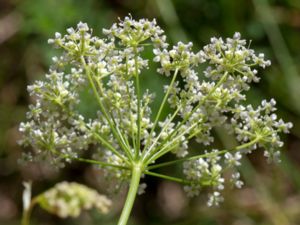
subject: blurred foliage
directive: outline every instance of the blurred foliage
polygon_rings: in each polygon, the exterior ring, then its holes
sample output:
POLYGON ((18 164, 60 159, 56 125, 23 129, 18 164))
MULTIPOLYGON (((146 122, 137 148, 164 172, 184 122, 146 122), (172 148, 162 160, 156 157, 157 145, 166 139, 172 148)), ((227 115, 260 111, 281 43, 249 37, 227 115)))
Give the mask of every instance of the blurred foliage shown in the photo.
MULTIPOLYGON (((74 26, 80 21, 86 22, 93 28, 96 35, 100 34, 103 27, 108 27, 119 18, 131 13, 134 17, 156 18, 167 33, 172 42, 183 41, 193 41, 196 50, 207 43, 212 36, 231 36, 236 31, 240 31, 243 37, 252 40, 252 47, 265 53, 274 65, 263 74, 261 82, 248 94, 250 103, 256 104, 263 98, 276 98, 281 115, 285 120, 294 122, 293 133, 286 137, 286 142, 282 164, 266 166, 261 153, 259 152, 246 161, 242 170, 246 185, 242 190, 226 190, 224 204, 219 208, 207 208, 203 196, 196 199, 187 199, 178 184, 145 177, 148 186, 146 194, 139 197, 136 203, 132 218, 131 224, 158 225, 168 224, 179 225, 258 225, 295 225, 300 224, 300 154, 298 150, 300 145, 300 64, 300 0, 254 0, 250 1, 206 0, 69 0, 0 0, 0 172, 0 224, 19 224, 21 208, 22 181, 31 179, 34 183, 34 194, 38 194, 62 180, 81 182, 96 188, 102 193, 110 194, 114 199, 114 210, 110 215, 103 217, 95 213, 84 213, 79 220, 61 220, 38 209, 33 212, 33 224, 114 224, 122 206, 125 190, 116 195, 108 192, 109 184, 101 177, 101 172, 87 165, 76 163, 59 172, 44 165, 37 164, 24 166, 18 165, 17 161, 22 151, 16 143, 19 137, 17 124, 24 119, 30 97, 26 94, 26 86, 46 73, 51 58, 56 52, 46 44, 48 38, 53 36, 55 31, 63 33, 66 28, 74 26)), ((157 96, 161 98, 161 88, 167 80, 156 74, 154 67, 143 77, 145 86, 155 91, 157 96)), ((217 137, 217 147, 231 147, 235 141, 221 130, 216 130, 217 137)), ((88 104, 79 109, 87 115, 93 115, 96 105, 88 104)), ((162 169, 162 173, 180 173, 180 166, 162 169)), ((87 92, 81 95, 90 102, 89 93, 87 92)), ((156 101, 153 108, 155 112, 160 101, 156 101)))

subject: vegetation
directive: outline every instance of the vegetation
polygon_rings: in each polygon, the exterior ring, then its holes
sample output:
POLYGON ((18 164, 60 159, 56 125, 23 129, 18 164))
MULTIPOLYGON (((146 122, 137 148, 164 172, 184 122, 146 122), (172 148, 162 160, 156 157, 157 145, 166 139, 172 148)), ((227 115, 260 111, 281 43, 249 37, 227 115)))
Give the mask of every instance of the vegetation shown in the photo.
MULTIPOLYGON (((145 224, 169 224, 171 220, 173 224, 220 224, 226 220, 228 224, 238 220, 245 224, 253 222, 257 224, 269 223, 280 224, 289 224, 297 221, 297 210, 292 211, 293 207, 298 208, 296 204, 289 204, 289 211, 281 210, 282 205, 278 202, 297 199, 297 165, 288 157, 292 154, 294 159, 297 155, 294 151, 298 134, 298 116, 297 85, 298 79, 297 66, 293 63, 293 59, 297 53, 297 46, 289 53, 288 48, 294 36, 291 22, 287 19, 281 29, 290 34, 283 39, 272 11, 285 12, 298 6, 287 3, 280 5, 273 3, 279 7, 270 7, 266 1, 258 2, 254 1, 252 5, 246 5, 233 12, 235 4, 202 1, 201 11, 197 4, 190 1, 183 2, 157 1, 157 4, 146 7, 148 11, 143 11, 144 3, 124 5, 108 5, 98 2, 88 1, 84 7, 75 1, 66 1, 61 3, 61 19, 64 13, 69 13, 67 21, 49 19, 51 12, 42 10, 56 5, 54 2, 37 2, 34 6, 28 0, 18 7, 14 14, 10 14, 14 19, 12 24, 16 33, 5 39, 2 54, 9 55, 3 63, 3 73, 12 74, 23 74, 10 78, 13 80, 8 80, 3 76, 5 83, 4 93, 12 93, 3 95, 2 111, 4 120, 1 130, 5 135, 2 136, 3 146, 8 146, 2 152, 4 170, 2 187, 7 190, 12 184, 19 189, 19 197, 21 193, 21 180, 35 180, 42 174, 36 169, 30 171, 31 168, 41 168, 44 182, 34 181, 34 193, 41 193, 58 182, 64 180, 76 181, 96 187, 102 193, 118 198, 122 196, 122 192, 130 173, 120 175, 125 179, 120 184, 108 182, 102 179, 103 175, 112 173, 117 176, 114 170, 108 170, 103 174, 80 162, 69 165, 58 173, 43 163, 36 163, 29 166, 16 167, 15 161, 21 151, 14 143, 17 139, 17 125, 25 114, 27 104, 22 96, 23 91, 15 91, 25 89, 26 84, 32 84, 34 79, 27 77, 31 80, 24 80, 24 68, 28 75, 42 75, 47 67, 47 61, 54 55, 52 50, 42 44, 49 34, 57 29, 61 31, 81 20, 89 22, 94 28, 107 26, 110 22, 105 21, 105 18, 116 18, 112 10, 122 9, 125 15, 129 8, 135 5, 135 10, 131 11, 134 18, 145 17, 151 18, 156 17, 160 20, 160 24, 165 24, 166 32, 174 43, 181 40, 185 43, 190 40, 197 44, 192 48, 196 50, 207 43, 211 36, 222 36, 231 35, 238 29, 244 36, 253 40, 250 48, 261 45, 265 47, 258 52, 264 52, 269 58, 273 58, 271 49, 266 49, 269 45, 266 38, 270 39, 277 60, 272 60, 272 67, 266 70, 266 74, 259 85, 255 85, 253 90, 246 94, 247 101, 246 105, 251 104, 255 106, 246 110, 254 112, 257 107, 263 110, 268 103, 274 108, 273 99, 270 103, 263 101, 260 107, 258 102, 265 98, 270 100, 272 95, 278 102, 277 106, 280 116, 294 123, 295 127, 289 137, 289 153, 282 156, 283 162, 277 166, 267 166, 273 170, 266 169, 259 159, 261 155, 255 152, 249 163, 247 157, 242 160, 241 174, 236 184, 241 185, 243 180, 248 185, 257 180, 253 187, 238 191, 224 191, 223 194, 226 200, 220 208, 203 208, 205 201, 203 195, 193 200, 188 200, 181 192, 176 183, 164 181, 160 182, 148 175, 163 175, 166 179, 170 174, 174 178, 182 176, 182 169, 187 168, 184 173, 187 177, 189 169, 194 167, 193 160, 184 164, 184 168, 171 154, 165 154, 156 163, 161 166, 163 162, 178 162, 167 167, 157 167, 149 164, 150 169, 156 171, 144 170, 149 173, 143 180, 148 186, 146 190, 148 194, 138 197, 136 205, 141 201, 149 203, 145 207, 145 212, 141 211, 142 207, 137 207, 130 223, 145 224), (27 48, 25 60, 14 60, 21 54, 11 52, 12 46, 19 52, 27 48), (193 9, 188 16, 181 16, 180 11, 190 6, 198 13, 193 14, 193 9), (95 13, 98 6, 103 6, 100 25, 95 18, 99 16, 95 13), (243 201, 249 194, 256 205, 255 209, 243 201), (261 17, 262 24, 255 18, 252 6, 262 9, 255 12, 261 17), (106 191, 114 192, 112 188, 117 186, 120 190, 117 196, 106 191), (161 210, 155 205, 154 197, 159 198, 158 203, 167 202, 159 206, 161 210), (181 204, 171 204, 171 195, 181 204), (20 67, 10 66, 16 61, 20 62, 20 67), (243 14, 244 20, 235 18, 242 18, 237 12, 249 12, 243 14), (247 210, 239 211, 236 207, 245 206, 247 210), (223 17, 228 19, 221 22, 213 23, 223 17), (260 172, 258 173, 252 168, 253 163, 260 172), (219 214, 227 215, 221 221, 219 214), (241 196, 236 200, 232 200, 235 195, 241 196), (7 73, 8 69, 12 71, 17 70, 13 73, 7 73), (14 179, 23 174, 22 179, 14 179), (26 45, 22 44, 22 40, 26 40, 26 45), (275 179, 274 173, 280 176, 275 179), (77 17, 76 10, 81 14, 77 17), (294 190, 288 193, 284 190, 294 190), (198 212, 200 206, 202 214, 198 212), (12 124, 14 128, 8 129, 12 124), (98 182, 92 182, 97 178, 98 182), (280 75, 281 70, 285 72, 280 75), (208 10, 210 7, 215 10, 208 10), (290 196, 289 199, 283 196, 290 196), (198 14, 200 10, 203 14, 198 14), (267 35, 263 35, 265 30, 267 35), (200 21, 199 16, 203 17, 200 21), (255 198, 252 196, 260 196, 255 198)), ((166 67, 159 70, 168 76, 168 69, 171 75, 166 77, 156 75, 156 66, 150 66, 148 70, 143 70, 140 81, 140 93, 146 93, 147 88, 157 94, 151 106, 154 113, 159 111, 163 96, 162 87, 170 82, 176 69, 166 67)), ((218 126, 211 130, 216 142, 208 148, 209 152, 213 149, 234 149, 237 144, 233 136, 222 128, 218 126)), ((98 103, 92 104, 91 92, 83 90, 79 92, 80 102, 88 102, 88 104, 79 104, 75 108, 85 118, 97 118, 96 112, 99 107, 98 103)), ((77 223, 87 222, 93 224, 98 224, 102 222, 116 224, 115 220, 120 211, 115 204, 113 210, 108 216, 97 217, 97 213, 84 214, 77 223)), ((6 202, 6 206, 15 207, 8 210, 9 213, 16 212, 15 203, 20 202, 21 198, 13 200, 8 191, 3 197, 6 202)), ((207 147, 199 145, 192 141, 188 150, 190 155, 196 155, 207 147)), ((212 76, 202 77, 206 65, 199 61, 199 67, 195 70, 199 73, 201 81, 214 78, 212 76)), ((38 211, 34 211, 33 221, 47 221, 49 217, 38 211)), ((167 118, 168 114, 172 115, 172 103, 169 107, 163 107, 160 118, 167 118)), ((92 156, 89 150, 82 155, 71 155, 71 158, 84 160, 92 156)), ((155 51, 155 61, 162 65, 165 63, 160 59, 166 56, 159 51, 155 51)), ((148 58, 153 57, 153 53, 145 46, 145 50, 142 57, 148 58)), ((76 223, 76 220, 58 220, 55 224, 76 223)), ((145 143, 140 143, 129 140, 130 147, 135 143, 143 148, 145 143)), ((62 166, 62 156, 53 161, 62 166)), ((266 156, 276 156, 275 151, 266 152, 266 156)), ((276 14, 278 18, 291 18, 284 14, 276 14)), ((182 70, 177 76, 181 85, 184 80, 180 78, 182 70)), ((155 123, 155 113, 148 117, 155 123)), ((270 122, 278 119, 269 114, 270 122)), ((271 124, 272 133, 278 132, 275 127, 271 124)), ((196 162, 204 166, 206 162, 200 160, 196 162)), ((10 214, 12 218, 21 218, 16 214, 10 214)), ((98 156, 92 160, 100 161, 102 156, 98 156)), ((223 175, 226 179, 231 177, 227 172, 223 175)), ((216 39, 210 45, 218 46, 216 39)), ((78 147, 76 141, 68 144, 78 147)), ((241 38, 237 33, 232 40, 241 38)), ((94 29, 93 36, 98 36, 98 32, 94 29)), ((262 142, 260 147, 266 147, 266 142, 262 142)), ((175 96, 170 88, 169 96, 175 96)), ((191 51, 189 46, 185 44, 185 49, 191 51)), ((253 116, 253 121, 257 122, 257 117, 253 116)), ((173 55, 170 47, 168 54, 173 55)), ((113 105, 106 109, 113 110, 113 105)), ((54 41, 60 39, 59 34, 54 41)), ((147 129, 151 132, 151 124, 147 129)), ((184 184, 187 191, 189 185, 184 184)), ((70 155, 66 148, 65 154, 70 155)), ((281 147, 281 142, 276 143, 281 147)), ((244 121, 239 119, 237 123, 244 121)), ((142 139, 143 133, 139 133, 142 139)), ((124 202, 118 200, 112 202, 124 202)), ((109 76, 103 79, 108 80, 109 76)), ((55 16, 59 14, 59 9, 55 16)), ((170 60, 171 65, 174 60, 170 60)), ((262 70, 258 70, 259 75, 262 70)), ((137 136, 138 131, 134 131, 137 136)), ((239 158, 239 154, 234 157, 239 158)), ((131 79, 138 77, 132 76, 131 79)))

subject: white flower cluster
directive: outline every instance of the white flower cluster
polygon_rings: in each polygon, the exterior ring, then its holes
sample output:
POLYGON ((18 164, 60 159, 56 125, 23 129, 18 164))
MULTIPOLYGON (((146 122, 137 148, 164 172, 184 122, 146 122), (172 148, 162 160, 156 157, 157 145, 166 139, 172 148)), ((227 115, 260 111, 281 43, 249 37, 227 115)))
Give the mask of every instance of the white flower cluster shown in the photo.
POLYGON ((73 157, 77 157, 77 153, 74 149, 82 150, 87 148, 91 140, 89 136, 85 131, 85 124, 83 116, 76 112, 76 106, 79 102, 79 97, 78 92, 82 85, 84 85, 84 80, 81 70, 72 69, 70 74, 64 74, 63 72, 51 71, 46 75, 46 79, 43 81, 38 81, 28 87, 29 94, 35 99, 35 104, 29 106, 30 111, 28 111, 27 116, 28 122, 22 123, 21 122, 19 130, 24 133, 24 138, 19 142, 25 146, 29 145, 33 146, 36 152, 35 157, 33 158, 29 156, 31 158, 38 161, 47 159, 49 155, 52 162, 59 163, 59 160, 65 153, 73 157), (58 150, 62 154, 60 155, 55 154, 58 150))
MULTIPOLYGON (((259 80, 255 66, 260 66, 264 68, 270 64, 270 61, 264 59, 263 54, 256 56, 254 51, 246 47, 246 41, 241 39, 239 33, 236 33, 233 38, 227 38, 225 42, 220 38, 212 38, 211 43, 197 53, 192 53, 192 43, 186 45, 180 42, 169 51, 166 49, 154 49, 155 56, 154 60, 160 63, 161 67, 158 71, 168 76, 173 72, 173 78, 179 74, 182 78, 184 85, 177 80, 165 87, 165 91, 169 94, 168 99, 170 106, 176 110, 174 114, 167 117, 164 123, 168 128, 169 135, 165 135, 168 140, 171 139, 174 143, 167 143, 171 147, 177 146, 177 155, 184 157, 187 154, 186 147, 188 139, 195 137, 197 141, 203 144, 208 145, 214 140, 209 131, 215 126, 223 125, 227 119, 226 113, 232 111, 232 104, 234 105, 240 101, 245 99, 245 95, 241 91, 248 90, 250 82, 259 80), (198 64, 206 62, 209 64, 204 73, 208 80, 199 80, 196 68, 198 64), (172 121, 177 114, 183 119, 174 125, 172 121)), ((163 134, 167 131, 163 130, 163 134)))
MULTIPOLYGON (((45 81, 39 81, 28 87, 29 94, 35 99, 36 105, 30 105, 27 115, 28 122, 21 123, 19 131, 24 134, 24 138, 19 142, 26 146, 31 145, 35 150, 34 154, 24 154, 24 159, 40 161, 44 160, 62 166, 64 161, 69 161, 78 157, 84 149, 92 147, 96 150, 101 149, 97 157, 102 156, 101 160, 114 165, 126 166, 124 158, 133 152, 134 145, 141 143, 148 137, 152 124, 150 117, 151 111, 149 104, 153 101, 153 95, 148 91, 137 97, 135 82, 131 79, 139 75, 143 69, 148 68, 148 60, 143 59, 140 53, 144 48, 142 41, 146 45, 150 43, 156 46, 166 47, 163 31, 157 26, 155 20, 151 21, 145 20, 135 21, 128 17, 114 25, 108 30, 102 30, 107 37, 102 39, 91 35, 92 31, 87 24, 80 22, 76 29, 72 28, 67 29, 67 35, 61 35, 58 31, 53 39, 49 39, 48 43, 63 50, 63 55, 53 58, 53 63, 45 81), (85 118, 79 113, 78 109, 81 102, 81 92, 87 89, 92 89, 100 106, 96 118, 85 118), (139 141, 134 137, 140 134, 139 141), (126 148, 127 155, 123 153, 126 148)), ((114 171, 116 177, 128 178, 128 176, 120 176, 120 168, 109 167, 107 175, 114 171)))
POLYGON ((196 54, 191 51, 193 45, 190 41, 188 44, 184 44, 180 42, 170 50, 158 48, 155 48, 153 51, 155 55, 154 59, 152 59, 156 62, 159 62, 161 66, 158 70, 159 73, 164 74, 167 76, 170 76, 172 71, 179 70, 182 76, 187 76, 191 72, 191 68, 198 65, 200 63, 204 61, 201 56, 200 53, 196 54))
POLYGON ((278 148, 282 146, 279 134, 288 132, 292 125, 277 119, 275 112, 275 100, 265 101, 256 109, 251 106, 244 107, 241 102, 246 98, 244 91, 248 90, 251 82, 259 82, 257 67, 265 68, 270 65, 270 61, 264 59, 264 54, 256 54, 237 32, 231 39, 212 38, 210 43, 198 52, 193 52, 191 43, 184 44, 180 42, 171 47, 167 44, 164 32, 154 21, 143 19, 136 21, 129 16, 115 24, 109 29, 103 29, 104 38, 95 37, 87 24, 79 22, 76 29, 68 28, 66 36, 56 32, 54 39, 49 39, 49 43, 63 50, 63 55, 53 58, 53 65, 44 81, 38 81, 27 89, 34 98, 36 103, 30 106, 27 116, 28 122, 21 123, 20 130, 24 135, 22 144, 34 146, 35 154, 26 157, 32 160, 51 159, 55 162, 62 163, 76 158, 84 162, 80 157, 83 149, 94 149, 96 162, 106 171, 107 177, 113 177, 123 182, 130 179, 132 168, 138 164, 145 173, 157 159, 173 151, 179 158, 189 155, 188 143, 192 138, 204 145, 210 145, 214 140, 211 131, 216 126, 225 126, 235 134, 241 145, 232 151, 211 151, 195 160, 186 160, 183 172, 187 181, 185 189, 189 195, 197 195, 203 186, 211 186, 213 191, 209 198, 208 205, 217 204, 223 199, 220 193, 224 186, 223 170, 229 166, 234 170, 231 179, 235 187, 241 187, 240 174, 234 169, 240 165, 241 154, 257 147, 263 147, 268 160, 278 158, 278 148), (158 64, 158 72, 170 78, 171 82, 164 87, 165 95, 156 116, 152 117, 153 110, 151 104, 155 95, 148 90, 142 92, 139 77, 148 67, 151 60, 158 64), (99 108, 94 118, 84 118, 79 111, 81 102, 81 92, 87 90, 94 96, 99 108), (146 58, 143 53, 146 48, 152 48, 154 54, 152 59, 146 58), (205 80, 198 77, 198 66, 207 66, 204 72, 205 80), (173 111, 162 119, 162 112, 167 103, 173 111))
POLYGON ((70 217, 78 217, 83 210, 88 210, 94 208, 98 210, 102 213, 108 213, 109 209, 111 205, 111 200, 106 197, 106 196, 98 194, 96 191, 83 185, 73 182, 62 182, 57 184, 52 188, 38 196, 37 201, 41 207, 47 211, 56 215, 63 218, 70 217))
POLYGON ((283 146, 283 142, 280 139, 279 134, 283 132, 284 133, 288 133, 292 126, 290 122, 286 123, 281 119, 278 120, 277 115, 273 112, 277 109, 275 107, 276 103, 274 99, 271 99, 269 103, 264 99, 261 104, 257 109, 253 109, 252 105, 245 106, 237 106, 232 119, 231 120, 231 124, 234 128, 235 133, 238 141, 242 143, 248 143, 253 141, 253 144, 247 147, 250 150, 258 148, 256 147, 260 147, 265 150, 264 154, 268 159, 269 162, 275 161, 279 161, 279 157, 280 153, 279 149, 283 146))
MULTIPOLYGON (((222 171, 222 167, 220 163, 221 156, 220 158, 217 154, 214 156, 206 159, 202 158, 195 160, 187 161, 184 163, 184 167, 183 172, 186 177, 192 183, 188 186, 185 186, 185 189, 190 197, 200 194, 200 189, 206 186, 211 186, 218 190, 224 190, 224 179, 221 175, 222 171)), ((217 153, 217 150, 212 151, 217 153)))
MULTIPOLYGON (((169 58, 161 53, 154 59, 160 59, 162 68, 158 70, 169 76, 170 72, 178 69, 185 85, 175 82, 164 89, 170 93, 168 101, 171 107, 177 109, 182 119, 177 124, 171 121, 172 115, 169 115, 164 123, 168 125, 164 132, 164 138, 169 140, 165 145, 169 145, 177 155, 183 157, 188 154, 187 148, 188 140, 194 137, 200 144, 209 145, 214 139, 210 132, 213 127, 223 125, 234 130, 239 142, 247 147, 237 150, 252 149, 257 147, 263 147, 269 162, 279 156, 278 148, 283 145, 278 133, 287 133, 292 126, 292 123, 285 123, 274 114, 276 101, 272 100, 268 103, 265 99, 259 108, 255 111, 252 106, 244 107, 240 102, 246 98, 243 92, 249 89, 249 83, 260 81, 255 66, 264 68, 270 65, 270 60, 265 60, 263 54, 256 55, 254 50, 248 48, 246 41, 242 40, 239 33, 235 33, 233 38, 227 38, 225 42, 222 38, 212 38, 210 44, 206 46, 198 53, 191 53, 191 44, 183 48, 185 52, 177 55, 183 55, 187 57, 187 68, 173 66, 172 62, 176 62, 174 55, 176 51, 169 52, 169 57, 173 59, 168 62, 169 58), (204 73, 208 80, 204 81, 199 79, 193 67, 208 61, 208 66, 204 73), (192 59, 197 56, 197 61, 192 59)), ((220 158, 209 163, 203 158, 193 161, 187 161, 184 165, 184 173, 191 184, 184 187, 190 196, 197 195, 202 187, 207 185, 212 186, 215 191, 210 195, 208 205, 215 204, 222 200, 219 192, 223 186, 224 179, 221 175, 225 167, 238 167, 242 156, 240 152, 233 153, 229 152, 225 154, 223 162, 219 163, 220 158)), ((232 174, 231 182, 239 188, 244 184, 240 179, 240 175, 237 171, 232 174)))
POLYGON ((113 42, 116 38, 122 46, 130 47, 128 46, 135 47, 144 42, 149 40, 157 47, 162 47, 164 48, 168 46, 166 42, 166 36, 162 34, 165 32, 158 26, 155 19, 151 21, 145 19, 141 19, 138 21, 132 19, 130 15, 129 17, 125 17, 123 21, 121 19, 119 23, 114 23, 110 29, 103 29, 103 33, 109 37, 113 42))
POLYGON ((224 157, 220 157, 220 151, 216 150, 213 150, 208 153, 206 150, 206 155, 209 155, 205 158, 202 158, 191 160, 184 162, 183 168, 183 172, 188 182, 184 187, 184 189, 190 197, 197 196, 203 188, 208 187, 212 188, 212 193, 210 193, 207 204, 208 206, 217 205, 224 200, 220 192, 224 189, 224 185, 225 179, 223 175, 226 168, 231 168, 234 172, 232 173, 230 181, 236 188, 241 188, 244 182, 240 180, 240 174, 237 170, 237 167, 241 165, 240 161, 242 157, 241 153, 237 152, 233 154, 229 152, 225 153, 224 157))

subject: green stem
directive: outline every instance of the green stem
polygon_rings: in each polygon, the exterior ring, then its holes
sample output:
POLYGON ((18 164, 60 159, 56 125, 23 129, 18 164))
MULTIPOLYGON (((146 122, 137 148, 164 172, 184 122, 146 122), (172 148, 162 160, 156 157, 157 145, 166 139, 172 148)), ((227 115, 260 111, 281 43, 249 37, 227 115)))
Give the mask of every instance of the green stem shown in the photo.
POLYGON ((125 161, 126 163, 130 164, 128 160, 120 153, 108 142, 102 137, 99 134, 95 133, 94 134, 95 138, 96 138, 105 146, 115 154, 121 159, 125 161))
POLYGON ((132 171, 132 175, 130 184, 129 189, 125 203, 120 218, 118 222, 118 225, 126 225, 128 221, 130 214, 132 210, 133 204, 135 200, 137 193, 142 173, 141 165, 139 164, 135 164, 132 171))
MULTIPOLYGON (((149 144, 153 133, 156 127, 160 117, 163 109, 166 103, 167 99, 169 96, 171 89, 173 86, 177 76, 179 69, 176 69, 174 73, 173 77, 169 86, 162 102, 160 105, 160 107, 155 119, 154 124, 151 130, 148 138, 147 139, 146 144, 144 149, 147 150, 147 148, 149 144)), ((147 155, 151 148, 145 154, 147 155)), ((158 140, 157 138, 156 141, 158 140)))
POLYGON ((153 161, 154 161, 159 158, 166 154, 173 149, 177 144, 175 143, 181 139, 181 137, 190 132, 190 130, 194 129, 194 127, 198 124, 194 124, 188 128, 184 131, 178 135, 169 142, 164 145, 160 145, 163 146, 159 150, 154 152, 154 154, 148 156, 147 158, 143 159, 146 165, 147 165, 153 161))
POLYGON ((232 152, 237 151, 248 148, 249 147, 252 145, 256 144, 261 138, 262 137, 258 137, 253 140, 249 142, 238 146, 233 149, 229 150, 223 150, 216 152, 212 152, 194 156, 186 158, 184 158, 167 162, 158 164, 152 166, 148 166, 147 169, 150 170, 159 168, 172 165, 175 164, 186 161, 193 160, 201 158, 207 157, 224 154, 228 152, 232 152))
POLYGON ((108 122, 113 134, 118 141, 123 150, 127 153, 129 150, 127 152, 127 146, 123 145, 125 144, 120 139, 120 137, 118 133, 115 128, 115 126, 111 120, 103 104, 93 80, 89 66, 87 65, 85 60, 83 56, 81 56, 81 62, 83 65, 87 75, 88 79, 93 91, 99 105, 102 113, 107 121, 108 122))
POLYGON ((135 57, 134 55, 135 71, 135 76, 136 80, 135 85, 136 83, 137 107, 138 107, 137 111, 138 115, 137 120, 137 135, 136 141, 135 156, 136 160, 138 156, 140 151, 141 133, 141 103, 140 88, 140 84, 138 70, 138 54, 137 49, 135 46, 134 49, 135 57))
POLYGON ((87 159, 81 158, 71 158, 78 161, 87 163, 95 165, 99 165, 105 167, 113 167, 119 169, 123 169, 128 170, 129 168, 125 166, 118 165, 110 163, 108 163, 100 161, 87 159))
MULTIPOLYGON (((105 111, 106 114, 109 115, 112 120, 112 124, 116 125, 115 128, 116 131, 119 136, 121 142, 123 143, 124 147, 123 149, 128 157, 131 159, 132 159, 132 155, 131 154, 129 145, 126 143, 125 138, 122 134, 118 127, 116 122, 115 122, 114 118, 109 112, 105 111)), ((104 93, 101 85, 98 79, 95 79, 96 82, 100 93, 100 95, 104 96, 104 93)), ((105 105, 103 105, 104 107, 105 109, 105 105)))
MULTIPOLYGON (((130 115, 131 127, 131 135, 133 147, 133 149, 136 149, 136 142, 134 132, 134 123, 132 115, 130 115)), ((132 112, 132 98, 129 88, 128 84, 126 84, 126 89, 129 100, 128 104, 130 112, 132 112)), ((126 77, 128 77, 129 76, 128 71, 128 57, 126 57, 126 77)))
POLYGON ((166 175, 153 172, 147 171, 143 172, 147 175, 148 175, 164 179, 172 181, 183 184, 190 184, 191 182, 187 180, 179 178, 166 175))
POLYGON ((21 220, 21 225, 29 225, 30 223, 29 224, 30 218, 31 210, 27 210, 23 212, 22 221, 21 220))
MULTIPOLYGON (((51 148, 50 151, 54 154, 66 159, 69 159, 81 162, 89 163, 90 164, 97 165, 105 167, 113 167, 118 169, 122 169, 129 170, 129 167, 115 164, 105 162, 96 160, 88 159, 77 157, 73 157, 67 154, 65 154, 61 153, 53 148, 51 148)), ((128 163, 130 163, 125 162, 129 165, 128 163)))
POLYGON ((28 209, 24 209, 21 222, 21 225, 30 225, 30 218, 32 211, 33 208, 36 203, 36 198, 34 198, 31 202, 28 209))
MULTIPOLYGON (((185 185, 190 185, 194 183, 195 181, 188 180, 180 178, 175 177, 162 174, 148 171, 145 171, 144 173, 151 176, 160 178, 172 181, 185 185)), ((201 186, 210 186, 211 184, 211 182, 205 181, 201 181, 201 186)))

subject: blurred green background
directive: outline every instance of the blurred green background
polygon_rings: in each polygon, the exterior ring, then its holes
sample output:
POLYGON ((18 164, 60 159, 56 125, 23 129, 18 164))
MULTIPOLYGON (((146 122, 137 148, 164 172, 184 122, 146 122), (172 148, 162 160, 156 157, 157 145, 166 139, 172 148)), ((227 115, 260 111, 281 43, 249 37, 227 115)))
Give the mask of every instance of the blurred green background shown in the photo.
MULTIPOLYGON (((0 224, 7 225, 19 224, 22 211, 22 180, 33 180, 33 195, 38 194, 62 180, 75 181, 86 184, 112 197, 114 201, 114 208, 108 216, 99 215, 95 212, 83 213, 79 219, 61 220, 37 208, 33 213, 32 224, 43 224, 47 225, 58 224, 115 224, 121 208, 124 195, 124 191, 116 195, 107 192, 108 185, 102 178, 102 174, 89 165, 74 163, 59 172, 45 165, 33 164, 22 166, 16 162, 23 150, 16 143, 20 136, 18 132, 18 124, 25 119, 25 115, 30 99, 26 91, 26 86, 46 73, 52 57, 56 52, 47 45, 47 39, 53 36, 55 31, 64 33, 65 29, 82 21, 87 22, 94 30, 94 34, 100 34, 102 27, 109 27, 114 22, 130 13, 136 18, 156 18, 163 29, 167 32, 170 42, 185 41, 193 41, 196 51, 207 43, 212 36, 232 36, 235 31, 241 32, 244 38, 252 40, 252 48, 265 53, 272 62, 272 66, 263 72, 261 83, 253 86, 247 101, 255 105, 262 99, 274 97, 278 103, 279 114, 284 120, 294 122, 294 127, 290 135, 284 137, 286 143, 282 155, 282 163, 278 165, 267 165, 259 151, 244 162, 242 173, 246 186, 240 190, 225 189, 225 203, 218 208, 207 208, 204 195, 194 199, 186 198, 180 186, 174 183, 147 177, 145 181, 148 185, 146 194, 139 196, 135 205, 130 224, 159 225, 294 225, 300 224, 300 78, 300 0, 295 0, 143 0, 0 0, 0 224)), ((233 139, 220 130, 216 130, 217 147, 232 146, 233 139)), ((161 77, 151 70, 144 78, 151 89, 162 82, 161 77)), ((161 173, 180 173, 180 167, 164 168, 161 173)), ((87 113, 95 109, 87 105, 87 113)))

